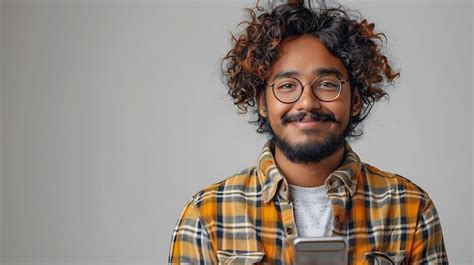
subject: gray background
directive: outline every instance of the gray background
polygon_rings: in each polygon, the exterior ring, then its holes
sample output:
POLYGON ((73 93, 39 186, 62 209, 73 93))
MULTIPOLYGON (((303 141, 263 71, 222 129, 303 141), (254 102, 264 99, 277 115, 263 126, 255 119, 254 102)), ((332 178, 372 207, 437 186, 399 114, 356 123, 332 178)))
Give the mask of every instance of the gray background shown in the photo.
MULTIPOLYGON (((252 6, 251 1, 64 1, 9 1, 0 2, 0 250, 1 264, 49 264, 54 261, 63 264, 161 264, 166 262, 172 230, 185 203, 199 189, 254 164, 265 139, 255 133, 255 128, 247 123, 250 115, 238 115, 219 77, 219 60, 229 48, 229 31, 236 32, 236 24, 245 16, 242 8, 252 6)), ((365 136, 352 144, 362 159, 382 169, 406 176, 429 192, 439 211, 451 264, 472 264, 472 236, 473 140, 472 135, 473 7, 471 2, 386 1, 385 2, 346 2, 376 24, 376 30, 385 32, 389 41, 387 50, 396 68, 401 70, 401 78, 394 87, 390 87, 391 100, 375 107, 365 126, 365 136)))

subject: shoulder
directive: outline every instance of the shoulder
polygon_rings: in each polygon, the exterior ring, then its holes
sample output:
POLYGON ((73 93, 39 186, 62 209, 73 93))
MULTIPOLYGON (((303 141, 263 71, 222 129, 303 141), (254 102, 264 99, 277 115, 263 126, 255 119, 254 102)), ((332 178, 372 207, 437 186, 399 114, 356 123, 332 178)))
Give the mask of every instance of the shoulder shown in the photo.
POLYGON ((201 208, 205 205, 207 206, 237 201, 255 200, 257 196, 261 196, 261 185, 258 180, 255 167, 249 167, 219 182, 212 184, 193 195, 191 202, 196 208, 201 208))
POLYGON ((364 185, 364 189, 367 189, 371 191, 371 193, 396 193, 399 195, 404 195, 410 197, 414 197, 418 198, 422 203, 430 199, 427 192, 409 179, 405 177, 398 174, 385 171, 381 170, 376 167, 366 163, 363 164, 363 169, 365 172, 364 185))

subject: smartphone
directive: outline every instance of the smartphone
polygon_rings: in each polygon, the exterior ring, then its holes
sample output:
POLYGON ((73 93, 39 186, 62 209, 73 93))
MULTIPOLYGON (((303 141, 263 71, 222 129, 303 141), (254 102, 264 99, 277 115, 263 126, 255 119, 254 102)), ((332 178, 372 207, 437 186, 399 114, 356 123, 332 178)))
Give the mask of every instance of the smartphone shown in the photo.
POLYGON ((294 242, 295 258, 294 264, 301 265, 311 264, 314 265, 320 264, 329 265, 347 265, 348 253, 348 245, 346 239, 342 237, 316 237, 314 238, 296 238, 294 242))

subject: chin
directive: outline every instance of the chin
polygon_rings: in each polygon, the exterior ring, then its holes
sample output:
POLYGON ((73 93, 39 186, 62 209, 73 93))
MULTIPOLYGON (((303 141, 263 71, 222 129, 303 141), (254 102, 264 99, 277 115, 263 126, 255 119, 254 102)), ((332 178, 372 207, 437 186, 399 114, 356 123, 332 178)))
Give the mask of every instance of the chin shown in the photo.
POLYGON ((317 137, 309 137, 301 136, 303 137, 299 137, 299 140, 287 141, 290 145, 295 146, 295 147, 298 146, 318 145, 324 142, 325 142, 326 139, 325 138, 317 137))
POLYGON ((286 139, 295 139, 295 141, 290 141, 291 144, 304 144, 315 143, 320 142, 325 140, 333 134, 328 133, 324 133, 320 131, 316 131, 312 130, 313 131, 304 131, 299 134, 295 137, 289 138, 286 139))

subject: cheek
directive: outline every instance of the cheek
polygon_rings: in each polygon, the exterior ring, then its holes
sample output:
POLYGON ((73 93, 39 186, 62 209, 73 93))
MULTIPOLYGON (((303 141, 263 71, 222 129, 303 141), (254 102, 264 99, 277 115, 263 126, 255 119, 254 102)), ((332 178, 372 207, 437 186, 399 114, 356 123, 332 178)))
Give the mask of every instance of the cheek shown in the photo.
POLYGON ((277 125, 276 124, 280 125, 281 119, 281 118, 291 110, 291 105, 287 104, 284 104, 275 99, 271 93, 267 98, 267 114, 270 121, 273 125, 277 125))
POLYGON ((336 116, 336 118, 342 121, 344 121, 348 120, 351 112, 351 99, 350 90, 346 90, 347 93, 341 95, 340 100, 330 103, 334 103, 334 105, 332 108, 334 112, 333 112, 336 116))
POLYGON ((335 116, 336 120, 343 124, 348 122, 350 114, 350 104, 349 100, 343 100, 345 101, 327 102, 322 105, 322 111, 328 111, 332 113, 335 116))

